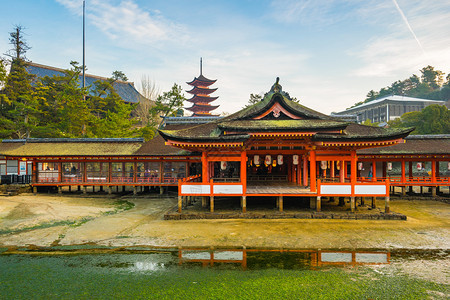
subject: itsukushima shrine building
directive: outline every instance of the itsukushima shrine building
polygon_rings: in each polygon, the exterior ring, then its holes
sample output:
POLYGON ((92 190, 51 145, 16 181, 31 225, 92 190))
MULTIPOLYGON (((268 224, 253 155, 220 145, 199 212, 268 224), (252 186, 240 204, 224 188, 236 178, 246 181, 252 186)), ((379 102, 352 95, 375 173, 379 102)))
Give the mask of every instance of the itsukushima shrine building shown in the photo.
POLYGON ((385 197, 385 211, 389 213, 389 197, 393 187, 400 187, 403 193, 411 186, 428 187, 434 196, 441 186, 450 186, 450 135, 407 137, 413 129, 387 129, 350 123, 315 111, 291 100, 288 94, 283 92, 278 80, 261 101, 226 117, 216 118, 208 116, 210 99, 202 103, 204 88, 201 84, 194 87, 196 110, 207 116, 168 119, 165 126, 154 139, 146 142, 140 139, 44 139, 4 140, 0 145, 0 168, 8 174, 30 174, 32 187, 53 186, 60 190, 64 186, 76 187, 85 191, 87 186, 112 192, 114 186, 132 186, 135 192, 144 187, 178 187, 178 210, 182 213, 184 198, 201 197, 203 206, 208 206, 213 213, 216 197, 239 197, 243 213, 247 211, 247 198, 274 197, 279 210, 283 211, 283 199, 314 199, 310 205, 320 212, 322 197, 349 197, 351 211, 355 211, 355 197, 385 197))

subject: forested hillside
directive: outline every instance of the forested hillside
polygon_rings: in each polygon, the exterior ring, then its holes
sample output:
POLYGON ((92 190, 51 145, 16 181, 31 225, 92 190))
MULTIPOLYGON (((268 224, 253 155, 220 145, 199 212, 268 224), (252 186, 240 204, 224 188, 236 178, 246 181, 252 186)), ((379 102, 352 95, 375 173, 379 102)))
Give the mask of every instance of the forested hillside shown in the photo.
POLYGON ((378 92, 373 90, 369 91, 365 100, 357 103, 352 106, 353 107, 372 101, 376 99, 392 95, 400 95, 425 99, 442 100, 448 101, 450 98, 450 72, 445 78, 445 73, 439 70, 435 70, 432 66, 428 65, 420 70, 421 74, 420 77, 415 74, 404 80, 398 80, 394 82, 389 86, 380 89, 378 92))

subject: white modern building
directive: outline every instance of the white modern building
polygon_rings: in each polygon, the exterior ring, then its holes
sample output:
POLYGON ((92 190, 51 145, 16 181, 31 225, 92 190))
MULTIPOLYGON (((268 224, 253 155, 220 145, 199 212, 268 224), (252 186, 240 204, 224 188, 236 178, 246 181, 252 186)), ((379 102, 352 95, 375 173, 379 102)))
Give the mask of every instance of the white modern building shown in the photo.
POLYGON ((342 116, 355 115, 359 124, 369 119, 372 123, 379 122, 387 122, 395 119, 408 112, 419 111, 432 104, 445 105, 447 101, 423 99, 396 95, 392 95, 386 97, 380 98, 333 114, 335 116, 342 116))

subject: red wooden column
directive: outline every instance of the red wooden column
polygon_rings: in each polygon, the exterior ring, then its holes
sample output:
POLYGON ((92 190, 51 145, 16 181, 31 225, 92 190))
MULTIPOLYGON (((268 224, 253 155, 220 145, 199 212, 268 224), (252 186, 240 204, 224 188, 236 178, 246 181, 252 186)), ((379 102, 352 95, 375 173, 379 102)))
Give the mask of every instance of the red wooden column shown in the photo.
POLYGON ((201 160, 202 164, 202 183, 208 183, 208 165, 206 152, 202 152, 202 156, 201 160))
POLYGON ((344 165, 347 162, 343 161, 340 161, 340 168, 339 173, 340 181, 341 183, 345 182, 344 165))
POLYGON ((303 155, 303 186, 307 186, 308 184, 308 178, 307 159, 306 155, 303 155))
POLYGON ((331 161, 330 177, 333 178, 335 177, 335 161, 331 161))
POLYGON ((372 162, 372 181, 376 181, 377 180, 376 176, 377 178, 376 174, 377 170, 376 169, 376 162, 374 159, 372 162))
POLYGON ((351 173, 350 178, 352 185, 356 183, 357 175, 357 160, 356 151, 353 150, 351 153, 351 173))
POLYGON ((240 169, 241 178, 241 182, 243 186, 243 192, 244 196, 246 194, 247 176, 247 153, 245 150, 241 152, 240 166, 241 170, 240 169))
POLYGON ((301 165, 301 163, 299 160, 297 167, 297 184, 299 184, 300 185, 302 181, 301 165))
POLYGON ((406 181, 405 162, 403 159, 401 162, 401 179, 402 183, 405 183, 406 181))
POLYGON ((315 150, 311 150, 309 154, 310 166, 310 188, 311 192, 315 192, 317 191, 316 186, 316 154, 315 150))

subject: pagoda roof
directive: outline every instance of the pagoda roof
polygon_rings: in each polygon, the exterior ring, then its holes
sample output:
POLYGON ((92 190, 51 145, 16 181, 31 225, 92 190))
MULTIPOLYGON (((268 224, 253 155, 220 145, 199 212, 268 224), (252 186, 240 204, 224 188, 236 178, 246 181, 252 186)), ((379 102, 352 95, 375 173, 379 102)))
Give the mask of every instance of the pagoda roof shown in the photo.
MULTIPOLYGON (((310 142, 315 143, 322 141, 328 141, 333 144, 339 141, 345 142, 362 141, 395 141, 405 137, 415 128, 397 129, 387 129, 351 123, 323 114, 291 100, 289 93, 283 92, 278 80, 261 101, 222 119, 187 129, 170 131, 160 130, 161 134, 166 140, 196 142, 223 142, 229 139, 247 140, 256 133, 260 132, 265 134, 274 133, 297 134, 308 133, 310 142)), ((194 105, 202 108, 207 105, 194 105)))
POLYGON ((196 95, 192 98, 185 100, 193 103, 201 102, 202 103, 208 103, 213 101, 219 98, 220 97, 218 97, 200 96, 196 95))
POLYGON ((216 91, 218 89, 216 88, 204 88, 195 86, 194 88, 188 91, 185 92, 196 95, 197 94, 201 94, 208 95, 216 91))
POLYGON ((195 86, 208 86, 213 84, 218 80, 212 80, 205 77, 201 74, 199 77, 195 77, 193 81, 189 82, 187 82, 188 85, 195 86))
POLYGON ((185 108, 187 109, 194 112, 204 111, 208 111, 208 112, 217 108, 218 106, 206 105, 196 104, 189 108, 185 108))

